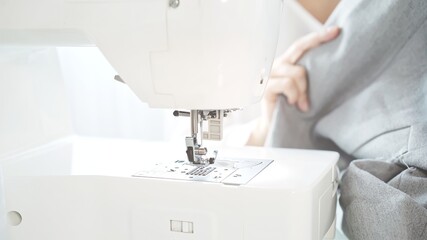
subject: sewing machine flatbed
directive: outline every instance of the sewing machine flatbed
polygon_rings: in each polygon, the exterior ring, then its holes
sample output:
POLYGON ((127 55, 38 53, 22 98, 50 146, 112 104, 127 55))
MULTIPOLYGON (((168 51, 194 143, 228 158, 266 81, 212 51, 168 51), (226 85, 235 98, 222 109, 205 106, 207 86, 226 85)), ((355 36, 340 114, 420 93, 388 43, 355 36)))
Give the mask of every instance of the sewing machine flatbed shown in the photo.
MULTIPOLYGON (((4 157, 6 208, 11 221, 8 227, 11 240, 37 239, 44 240, 112 239, 183 240, 197 239, 204 240, 315 239, 333 238, 335 230, 336 189, 336 163, 339 155, 333 152, 249 147, 219 149, 217 168, 227 166, 232 173, 226 176, 232 179, 241 176, 249 169, 258 168, 251 177, 239 182, 187 179, 159 175, 159 168, 172 169, 186 165, 179 159, 187 159, 180 145, 132 140, 68 137, 34 149, 4 157)), ((195 169, 187 169, 187 173, 195 169)))

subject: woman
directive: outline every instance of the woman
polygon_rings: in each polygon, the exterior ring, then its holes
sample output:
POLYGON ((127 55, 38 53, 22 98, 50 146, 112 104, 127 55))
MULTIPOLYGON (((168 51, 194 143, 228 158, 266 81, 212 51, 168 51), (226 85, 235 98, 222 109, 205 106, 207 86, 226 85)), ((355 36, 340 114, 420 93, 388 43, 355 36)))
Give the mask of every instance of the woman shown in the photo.
POLYGON ((359 0, 355 1, 342 1, 328 20, 329 25, 339 24, 343 31, 338 39, 315 49, 311 48, 333 38, 333 29, 328 33, 302 41, 290 48, 279 63, 282 67, 275 69, 271 84, 278 84, 279 88, 272 87, 266 93, 264 113, 250 139, 253 143, 261 145, 265 142, 266 129, 270 129, 266 145, 276 147, 291 147, 333 150, 341 153, 341 166, 345 171, 340 183, 341 189, 340 204, 344 212, 343 227, 347 235, 352 239, 427 239, 427 19, 427 0, 406 0, 384 1, 359 0), (276 69, 297 69, 297 62, 306 67, 307 71, 294 70, 280 71, 276 69), (301 112, 290 106, 279 95, 283 92, 289 103, 294 104, 301 112), (273 106, 277 110, 273 120, 271 116, 273 106), (306 92, 309 85, 309 100, 306 92), (280 101, 275 105, 276 98, 280 101))

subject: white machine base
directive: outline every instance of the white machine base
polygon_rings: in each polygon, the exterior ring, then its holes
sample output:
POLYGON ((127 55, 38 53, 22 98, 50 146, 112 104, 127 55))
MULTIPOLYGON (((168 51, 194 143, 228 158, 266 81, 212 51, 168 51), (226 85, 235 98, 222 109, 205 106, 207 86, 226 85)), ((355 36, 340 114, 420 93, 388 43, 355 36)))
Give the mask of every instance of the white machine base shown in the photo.
POLYGON ((220 149, 219 159, 270 159, 274 160, 251 160, 241 162, 219 161, 216 168, 230 164, 237 168, 224 180, 237 174, 244 176, 246 170, 262 166, 262 170, 240 184, 228 184, 224 182, 175 180, 170 177, 143 176, 148 173, 153 174, 153 165, 171 168, 168 164, 170 159, 185 159, 185 154, 181 148, 164 144, 125 140, 80 138, 74 137, 55 142, 33 150, 8 157, 5 161, 6 207, 11 221, 8 228, 10 240, 75 240, 84 239, 117 240, 142 240, 239 240, 322 239, 331 237, 330 233, 335 232, 336 178, 335 166, 339 155, 332 152, 247 147, 234 149, 220 149), (134 176, 137 169, 149 169, 134 176))

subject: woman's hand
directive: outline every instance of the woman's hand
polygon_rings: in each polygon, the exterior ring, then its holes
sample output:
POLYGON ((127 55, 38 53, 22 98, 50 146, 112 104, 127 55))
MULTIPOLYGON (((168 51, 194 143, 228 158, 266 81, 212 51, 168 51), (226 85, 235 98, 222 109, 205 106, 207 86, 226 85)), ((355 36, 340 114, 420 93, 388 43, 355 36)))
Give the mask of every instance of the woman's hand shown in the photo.
POLYGON ((251 134, 247 144, 250 145, 263 145, 268 131, 272 116, 276 103, 277 97, 282 94, 286 96, 289 104, 294 105, 303 112, 309 111, 309 102, 307 90, 308 88, 308 84, 306 71, 304 67, 297 64, 297 63, 304 55, 309 50, 334 39, 339 35, 340 31, 339 27, 330 27, 325 30, 311 33, 301 38, 291 45, 284 54, 275 60, 270 77, 269 81, 265 90, 264 96, 262 100, 262 111, 256 127, 251 134))

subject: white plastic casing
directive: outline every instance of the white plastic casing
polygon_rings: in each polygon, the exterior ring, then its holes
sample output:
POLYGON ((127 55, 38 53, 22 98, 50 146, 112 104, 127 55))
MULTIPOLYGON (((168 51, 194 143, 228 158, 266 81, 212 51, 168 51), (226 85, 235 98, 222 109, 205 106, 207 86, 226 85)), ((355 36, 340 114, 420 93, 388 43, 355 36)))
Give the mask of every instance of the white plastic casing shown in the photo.
POLYGON ((118 240, 165 240, 169 239, 182 240, 240 240, 323 239, 330 232, 335 233, 336 182, 335 165, 339 155, 333 152, 249 147, 232 149, 220 149, 220 157, 235 158, 268 159, 275 160, 267 168, 245 185, 236 186, 213 183, 131 177, 135 173, 148 168, 155 162, 169 162, 185 158, 185 153, 180 147, 159 143, 150 143, 132 140, 115 140, 103 139, 72 138, 57 141, 35 149, 4 158, 6 178, 6 195, 7 211, 21 213, 22 223, 16 226, 8 226, 12 240, 36 239, 51 240, 82 240, 89 239, 118 240), (179 232, 171 221, 186 222, 183 227, 188 230, 192 224, 193 233, 179 232))
POLYGON ((241 108, 256 102, 261 98, 273 61, 278 37, 282 0, 181 0, 177 8, 169 7, 169 0, 46 0, 39 1, 27 0, 2 1, 0 3, 0 46, 40 45, 57 46, 78 46, 96 44, 121 77, 131 88, 139 98, 153 107, 185 109, 220 109, 241 108))

